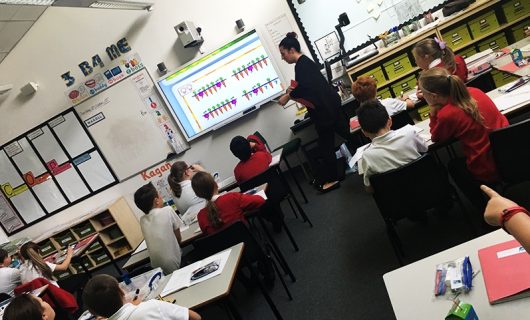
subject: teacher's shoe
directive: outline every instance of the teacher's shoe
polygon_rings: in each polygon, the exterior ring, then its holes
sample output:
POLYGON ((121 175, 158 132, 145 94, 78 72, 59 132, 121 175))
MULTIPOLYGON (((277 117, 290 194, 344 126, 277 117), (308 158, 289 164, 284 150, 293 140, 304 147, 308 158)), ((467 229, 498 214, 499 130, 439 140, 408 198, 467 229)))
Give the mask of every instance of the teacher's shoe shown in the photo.
POLYGON ((329 187, 324 189, 323 186, 323 185, 318 188, 320 189, 318 189, 321 194, 323 194, 339 188, 340 188, 340 183, 338 180, 337 182, 329 187))

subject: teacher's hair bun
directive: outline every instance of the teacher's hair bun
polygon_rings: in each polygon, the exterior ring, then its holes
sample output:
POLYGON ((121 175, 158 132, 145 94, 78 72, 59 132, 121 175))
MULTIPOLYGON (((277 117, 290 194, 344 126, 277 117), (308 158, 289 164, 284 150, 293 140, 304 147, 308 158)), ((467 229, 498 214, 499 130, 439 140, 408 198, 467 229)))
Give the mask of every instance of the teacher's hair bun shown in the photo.
POLYGON ((288 32, 286 36, 287 37, 291 38, 295 38, 295 39, 297 38, 297 34, 294 32, 288 32))

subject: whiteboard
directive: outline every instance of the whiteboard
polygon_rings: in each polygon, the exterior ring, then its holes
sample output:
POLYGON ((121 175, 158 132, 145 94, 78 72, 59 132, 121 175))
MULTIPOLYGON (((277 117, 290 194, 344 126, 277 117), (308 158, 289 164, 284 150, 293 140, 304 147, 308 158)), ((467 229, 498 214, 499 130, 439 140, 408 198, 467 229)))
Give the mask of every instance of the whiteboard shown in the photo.
MULTIPOLYGON (((338 23, 338 16, 346 11, 351 24, 342 28, 345 38, 345 49, 348 51, 364 43, 369 40, 368 35, 374 37, 380 34, 445 2, 445 0, 335 0, 331 1, 327 0, 316 0, 306 1, 300 4, 295 0, 289 0, 294 7, 302 25, 300 29, 305 30, 310 41, 308 45, 312 46, 316 53, 315 41, 319 40, 335 30, 335 27, 338 23)), ((321 63, 323 62, 317 52, 318 58, 321 63)))
MULTIPOLYGON (((145 69, 141 70, 104 91, 76 106, 75 109, 119 180, 123 180, 149 167, 166 159, 169 154, 175 152, 163 130, 165 122, 172 121, 162 109, 162 100, 154 88, 154 83, 145 69)), ((171 131, 166 133, 180 143, 186 143, 180 132, 171 131)), ((94 177, 94 184, 104 183, 108 176, 94 177)), ((97 165, 97 162, 87 162, 85 166, 97 165)), ((175 127, 172 122, 171 126, 175 127)))

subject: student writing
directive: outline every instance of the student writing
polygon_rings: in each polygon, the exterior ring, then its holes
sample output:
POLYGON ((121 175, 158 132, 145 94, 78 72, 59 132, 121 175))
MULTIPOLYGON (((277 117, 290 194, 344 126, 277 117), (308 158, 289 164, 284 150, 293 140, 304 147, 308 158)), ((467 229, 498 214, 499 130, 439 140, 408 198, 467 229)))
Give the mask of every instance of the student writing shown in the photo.
POLYGON ((72 247, 67 248, 66 256, 63 262, 59 264, 56 264, 44 261, 38 252, 39 248, 38 245, 32 242, 28 242, 20 248, 20 254, 22 263, 19 269, 20 271, 22 285, 37 278, 45 278, 58 287, 57 281, 52 280, 53 272, 66 270, 70 264, 73 253, 72 247))
POLYGON ((179 268, 181 261, 181 249, 179 244, 181 239, 180 227, 185 225, 173 209, 168 206, 164 206, 162 198, 152 183, 148 183, 137 190, 134 195, 134 200, 137 207, 146 214, 140 218, 140 226, 145 239, 147 248, 153 269, 160 266, 165 274, 170 274, 179 268))
POLYGON ((170 303, 154 299, 142 302, 137 305, 125 302, 125 296, 116 279, 108 275, 97 275, 90 279, 83 290, 83 301, 92 315, 105 318, 109 320, 156 320, 160 319, 171 320, 200 320, 201 316, 195 312, 186 308, 170 303))
POLYGON ((491 99, 481 90, 474 88, 466 88, 462 80, 458 77, 449 73, 445 68, 434 68, 422 72, 418 82, 425 99, 430 104, 430 126, 431 138, 433 142, 443 142, 453 139, 458 139, 461 143, 465 158, 454 159, 449 162, 448 168, 453 178, 459 187, 469 199, 481 211, 485 208, 485 200, 479 188, 480 184, 495 184, 500 180, 490 147, 489 133, 493 130, 507 126, 508 122, 505 116, 501 114, 491 99))

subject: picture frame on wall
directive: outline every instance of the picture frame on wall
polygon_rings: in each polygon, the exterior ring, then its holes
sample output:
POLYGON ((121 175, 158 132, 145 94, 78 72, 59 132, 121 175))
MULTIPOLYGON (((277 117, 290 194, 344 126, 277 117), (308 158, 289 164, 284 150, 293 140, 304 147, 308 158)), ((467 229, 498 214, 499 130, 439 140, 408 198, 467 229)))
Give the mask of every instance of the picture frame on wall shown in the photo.
POLYGON ((322 61, 326 61, 328 59, 340 54, 340 42, 337 33, 334 31, 315 41, 314 43, 320 56, 322 61))

